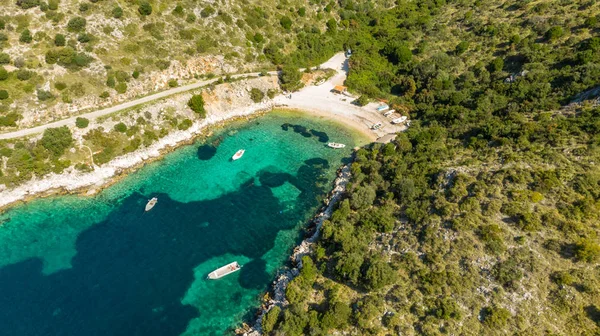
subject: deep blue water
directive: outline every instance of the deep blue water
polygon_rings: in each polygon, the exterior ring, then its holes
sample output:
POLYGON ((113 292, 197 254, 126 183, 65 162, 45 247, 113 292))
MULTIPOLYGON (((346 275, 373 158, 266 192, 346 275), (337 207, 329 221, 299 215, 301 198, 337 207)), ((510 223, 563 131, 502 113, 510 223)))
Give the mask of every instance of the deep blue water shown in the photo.
POLYGON ((259 297, 273 278, 275 272, 286 260, 291 248, 301 237, 301 229, 329 189, 336 170, 349 155, 350 150, 337 151, 326 148, 325 141, 345 142, 350 149, 356 143, 349 131, 335 124, 300 116, 273 114, 246 124, 234 124, 202 142, 181 148, 160 161, 147 166, 94 197, 64 196, 38 200, 10 210, 0 216, 0 284, 0 334, 13 336, 26 335, 222 335, 253 313, 259 297), (214 269, 235 260, 243 265, 242 270, 217 281, 206 280, 206 275, 214 269), (160 199, 153 211, 145 213, 142 209, 151 196, 160 199), (229 157, 240 147, 248 150, 242 159, 232 162, 229 157))

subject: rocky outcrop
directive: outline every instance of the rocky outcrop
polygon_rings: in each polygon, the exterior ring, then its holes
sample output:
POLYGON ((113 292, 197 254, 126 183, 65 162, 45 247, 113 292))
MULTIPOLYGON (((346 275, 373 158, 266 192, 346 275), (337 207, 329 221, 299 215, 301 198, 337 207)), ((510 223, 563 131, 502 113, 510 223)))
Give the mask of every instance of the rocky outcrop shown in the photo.
POLYGON ((289 304, 285 297, 286 289, 290 281, 299 275, 302 265, 302 257, 311 253, 315 242, 318 238, 324 221, 330 218, 335 208, 335 206, 341 199, 346 189, 346 186, 351 176, 350 166, 345 164, 338 172, 333 189, 325 200, 323 206, 318 214, 311 220, 311 224, 315 227, 314 232, 310 237, 305 239, 295 248, 293 254, 289 257, 295 267, 281 271, 273 282, 271 290, 273 295, 265 295, 265 299, 260 309, 254 325, 250 327, 246 325, 242 328, 236 330, 236 333, 246 336, 258 336, 262 334, 262 330, 261 326, 263 317, 269 310, 275 306, 285 307, 289 304))

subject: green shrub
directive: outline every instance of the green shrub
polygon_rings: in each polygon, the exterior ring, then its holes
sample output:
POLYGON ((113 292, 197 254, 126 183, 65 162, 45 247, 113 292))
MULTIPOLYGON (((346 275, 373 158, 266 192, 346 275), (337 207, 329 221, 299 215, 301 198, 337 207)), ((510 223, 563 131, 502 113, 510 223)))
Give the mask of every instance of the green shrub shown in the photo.
POLYGON ((352 312, 352 309, 346 304, 339 302, 335 302, 330 304, 330 306, 327 310, 323 315, 322 320, 322 327, 325 332, 332 330, 343 330, 349 324, 352 312))
POLYGON ((100 98, 105 99, 109 98, 110 97, 110 93, 107 91, 103 91, 99 96, 100 98))
POLYGON ((186 118, 187 119, 185 119, 181 121, 183 122, 179 123, 178 128, 180 130, 185 130, 189 129, 192 125, 192 121, 191 120, 186 118))
POLYGON ((116 92, 120 94, 124 94, 127 90, 127 84, 124 82, 119 82, 115 87, 116 92))
POLYGON ((81 117, 77 117, 75 122, 76 126, 77 127, 82 129, 88 127, 89 123, 89 119, 81 117))
POLYGON ((508 320, 511 316, 509 311, 503 308, 495 307, 488 307, 483 309, 482 314, 482 318, 483 324, 490 328, 490 329, 495 330, 499 329, 505 326, 508 320))
POLYGON ((202 18, 206 18, 212 15, 216 12, 214 8, 210 6, 206 6, 200 13, 202 18))
POLYGON ((9 64, 10 62, 10 56, 8 54, 0 52, 0 64, 9 64))
POLYGON ((350 203, 351 207, 356 210, 363 209, 370 207, 373 203, 376 197, 376 191, 373 187, 369 186, 362 186, 355 189, 351 196, 350 203))
POLYGON ((497 281, 506 287, 514 287, 515 283, 523 277, 523 273, 518 264, 513 258, 510 258, 504 262, 500 262, 495 265, 492 271, 492 273, 497 281))
POLYGON ((281 16, 280 22, 281 26, 285 29, 288 30, 290 29, 292 25, 292 21, 289 17, 285 16, 283 16, 282 18, 281 16))
POLYGON ((3 67, 0 67, 0 81, 4 81, 4 80, 8 79, 9 75, 8 71, 3 67))
POLYGON ((17 79, 21 80, 19 81, 24 81, 28 80, 32 77, 34 73, 31 71, 24 69, 19 69, 17 72, 17 79))
POLYGON ((357 99, 356 98, 355 103, 359 106, 365 106, 369 103, 369 99, 368 96, 364 95, 362 95, 357 99))
POLYGON ((93 58, 83 53, 77 53, 73 48, 69 47, 63 47, 59 48, 55 48, 47 51, 45 58, 47 64, 58 64, 66 68, 75 69, 82 68, 88 66, 92 62, 93 58))
POLYGON ((109 75, 107 79, 106 84, 109 87, 114 88, 116 85, 116 81, 114 75, 110 74, 109 75))
POLYGON ((17 0, 16 2, 17 6, 18 6, 23 9, 28 9, 39 6, 40 4, 40 0, 17 0))
POLYGON ((398 43, 394 42, 394 43, 389 45, 384 48, 384 52, 387 56, 390 61, 394 64, 405 64, 409 63, 412 59, 413 55, 411 50, 406 44, 402 43, 398 43))
POLYGON ((153 10, 152 7, 149 2, 144 1, 139 4, 138 11, 142 16, 147 16, 151 14, 153 10))
POLYGON ((170 67, 171 62, 168 60, 164 60, 160 59, 162 60, 157 60, 155 63, 157 67, 161 70, 165 70, 170 67))
POLYGON ((263 334, 268 335, 274 328, 279 319, 280 314, 282 309, 278 306, 273 306, 265 315, 262 320, 262 324, 263 334))
POLYGON ((85 18, 81 17, 74 17, 68 21, 67 26, 68 31, 73 32, 80 32, 85 29, 87 22, 85 18))
POLYGON ((548 41, 554 41, 558 39, 564 35, 563 28, 559 26, 553 26, 546 32, 545 37, 548 41))
POLYGON ((205 118, 206 116, 206 111, 204 107, 205 102, 201 94, 197 95, 193 95, 189 101, 188 100, 188 105, 191 109, 193 111, 198 114, 201 118, 205 118))
POLYGON ((114 126, 114 130, 121 133, 125 133, 127 131, 127 127, 123 122, 119 122, 114 126))
POLYGON ((196 22, 197 18, 193 13, 189 13, 186 17, 186 22, 188 23, 192 23, 196 22))
POLYGON ((264 98, 265 95, 260 89, 256 88, 252 88, 250 92, 250 96, 252 100, 256 103, 260 103, 264 98))
POLYGON ((49 128, 44 131, 42 138, 38 143, 49 151, 56 157, 62 155, 67 148, 71 147, 74 141, 71 132, 68 127, 64 126, 57 128, 49 128))
POLYGON ((123 9, 121 7, 117 6, 113 8, 111 13, 113 17, 114 18, 118 19, 122 17, 123 15, 123 9))
POLYGON ((43 101, 50 100, 54 98, 54 95, 49 91, 38 89, 36 93, 37 93, 37 97, 39 101, 43 101))
POLYGON ((457 55, 460 55, 467 51, 469 47, 469 42, 467 41, 462 41, 456 46, 455 51, 457 55))
POLYGON ((0 100, 4 100, 9 98, 9 93, 5 90, 0 90, 0 100))
POLYGON ((83 43, 87 43, 91 41, 92 39, 92 35, 85 33, 81 33, 83 34, 79 34, 77 38, 78 42, 83 43))
POLYGON ((281 84, 282 89, 288 91, 293 91, 297 90, 302 87, 303 84, 300 81, 302 77, 302 73, 297 69, 299 68, 289 66, 285 66, 281 71, 279 76, 281 84))
POLYGON ((172 14, 173 15, 178 17, 182 17, 184 14, 184 8, 180 5, 182 4, 177 4, 175 8, 173 9, 172 14))
POLYGON ((264 41, 264 39, 263 35, 259 33, 255 33, 253 37, 253 41, 256 43, 260 43, 264 41))
POLYGON ((382 288, 387 285, 391 284, 394 279, 394 272, 390 265, 379 258, 373 258, 368 261, 366 270, 363 278, 364 286, 369 290, 377 290, 382 288))
POLYGON ((115 77, 117 81, 122 82, 129 82, 130 78, 130 76, 127 72, 119 70, 115 72, 115 77))
POLYGON ((595 28, 598 24, 598 19, 595 17, 589 17, 585 19, 584 25, 588 28, 595 28))
POLYGON ((504 61, 502 58, 498 57, 497 57, 490 63, 489 67, 489 71, 492 72, 498 72, 503 70, 504 66, 504 61))
POLYGON ((60 34, 56 34, 55 37, 54 42, 55 46, 65 46, 66 44, 66 39, 64 35, 60 34))
POLYGON ((178 81, 175 79, 170 79, 168 82, 168 86, 172 88, 177 87, 178 85, 178 81))
POLYGON ((24 29, 26 30, 23 30, 20 36, 19 41, 25 43, 30 43, 33 39, 33 38, 29 29, 24 29))
POLYGON ((578 260, 588 262, 594 262, 599 259, 600 255, 600 245, 591 239, 582 239, 576 246, 576 250, 575 255, 578 260))

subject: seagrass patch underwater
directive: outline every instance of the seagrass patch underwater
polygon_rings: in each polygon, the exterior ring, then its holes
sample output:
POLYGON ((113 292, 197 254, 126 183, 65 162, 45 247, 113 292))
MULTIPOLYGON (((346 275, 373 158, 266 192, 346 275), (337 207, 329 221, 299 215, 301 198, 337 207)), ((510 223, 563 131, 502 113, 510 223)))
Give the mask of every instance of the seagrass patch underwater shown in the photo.
POLYGON ((258 305, 260 294, 267 288, 277 269, 285 263, 291 249, 301 237, 302 227, 315 211, 330 188, 337 169, 350 155, 351 149, 361 141, 353 136, 352 131, 333 123, 300 115, 274 113, 245 123, 236 123, 193 145, 183 147, 134 173, 94 197, 60 196, 37 200, 14 208, 0 215, 0 323, 5 335, 221 335, 228 332, 258 305), (218 280, 206 280, 208 272, 235 260, 244 266, 241 270, 218 280), (342 150, 327 149, 325 140, 344 143, 348 146, 342 150), (150 197, 158 197, 158 203, 150 212, 144 212, 144 207, 150 197), (231 156, 242 147, 246 152, 240 160, 232 161, 231 156))

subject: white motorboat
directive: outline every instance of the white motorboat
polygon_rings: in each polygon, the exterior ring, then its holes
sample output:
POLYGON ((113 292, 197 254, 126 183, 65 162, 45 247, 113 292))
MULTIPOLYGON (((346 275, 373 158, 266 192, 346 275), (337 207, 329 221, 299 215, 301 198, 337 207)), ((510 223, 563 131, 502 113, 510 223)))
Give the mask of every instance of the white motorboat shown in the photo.
POLYGON ((371 127, 372 130, 377 130, 383 126, 384 125, 380 122, 373 124, 371 127))
POLYGON ((345 147, 347 145, 339 143, 335 143, 331 142, 333 143, 328 143, 328 147, 336 149, 340 149, 345 147))
POLYGON ((395 114, 395 110, 390 110, 386 112, 383 114, 386 118, 387 117, 393 114, 394 112, 395 114))
POLYGON ((213 271, 208 274, 208 279, 218 279, 225 276, 235 272, 241 269, 241 266, 237 263, 239 262, 235 261, 231 263, 221 267, 213 271))
POLYGON ((238 150, 232 157, 232 161, 233 159, 234 161, 239 159, 244 155, 245 151, 244 149, 242 149, 238 150))
POLYGON ((407 120, 407 116, 403 116, 399 118, 397 118, 391 121, 392 124, 397 124, 405 122, 407 120))
POLYGON ((151 210, 156 204, 158 200, 155 196, 154 198, 150 199, 147 204, 146 203, 145 210, 146 212, 151 210))

